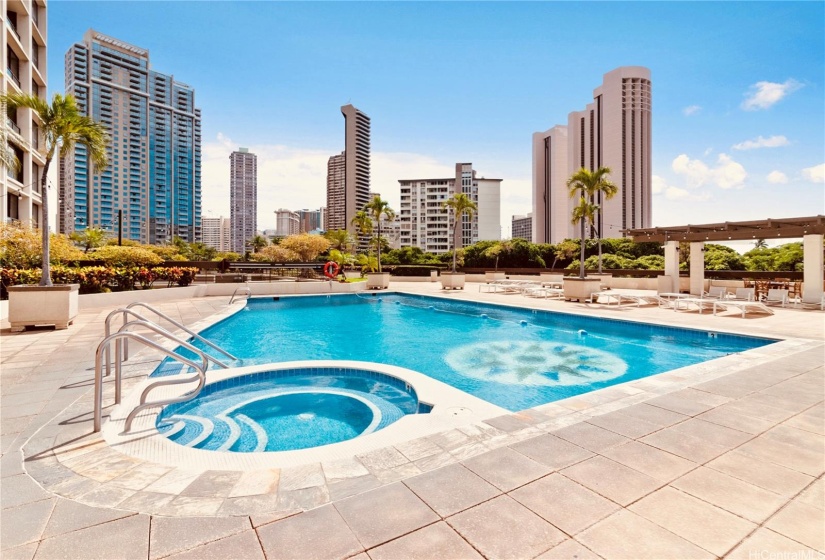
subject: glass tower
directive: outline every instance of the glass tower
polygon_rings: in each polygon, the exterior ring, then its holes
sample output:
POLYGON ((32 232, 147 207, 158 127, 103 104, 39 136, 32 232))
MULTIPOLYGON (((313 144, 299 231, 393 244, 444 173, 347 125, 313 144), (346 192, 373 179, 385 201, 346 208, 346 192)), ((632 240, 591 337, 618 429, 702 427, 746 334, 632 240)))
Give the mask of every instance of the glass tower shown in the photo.
POLYGON ((201 114, 194 104, 194 89, 168 75, 150 69, 148 51, 89 29, 82 43, 74 44, 66 54, 66 92, 75 96, 82 111, 107 127, 111 138, 108 150, 109 166, 103 170, 95 170, 83 147, 79 146, 62 162, 60 170, 60 201, 61 231, 66 233, 91 227, 103 228, 114 234, 121 230, 124 238, 146 243, 159 244, 171 241, 174 235, 192 243, 201 239, 201 114))

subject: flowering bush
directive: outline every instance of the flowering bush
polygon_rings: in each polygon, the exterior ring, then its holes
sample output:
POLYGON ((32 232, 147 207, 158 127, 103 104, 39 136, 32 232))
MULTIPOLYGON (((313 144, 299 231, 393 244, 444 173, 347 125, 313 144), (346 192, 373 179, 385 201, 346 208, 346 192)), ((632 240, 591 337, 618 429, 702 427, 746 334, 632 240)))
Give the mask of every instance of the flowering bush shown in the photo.
POLYGON ((168 283, 168 287, 170 287, 174 284, 183 287, 190 285, 194 280, 199 269, 192 267, 156 267, 151 270, 156 276, 157 279, 166 280, 168 283))

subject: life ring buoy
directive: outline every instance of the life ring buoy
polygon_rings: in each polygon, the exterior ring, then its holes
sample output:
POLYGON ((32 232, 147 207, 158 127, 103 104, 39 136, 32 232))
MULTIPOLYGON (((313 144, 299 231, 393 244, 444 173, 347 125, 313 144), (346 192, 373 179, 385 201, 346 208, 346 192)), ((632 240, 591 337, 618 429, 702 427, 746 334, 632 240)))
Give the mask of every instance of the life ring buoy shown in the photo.
POLYGON ((324 266, 323 272, 325 277, 332 279, 336 278, 340 270, 339 264, 333 261, 328 261, 324 266))

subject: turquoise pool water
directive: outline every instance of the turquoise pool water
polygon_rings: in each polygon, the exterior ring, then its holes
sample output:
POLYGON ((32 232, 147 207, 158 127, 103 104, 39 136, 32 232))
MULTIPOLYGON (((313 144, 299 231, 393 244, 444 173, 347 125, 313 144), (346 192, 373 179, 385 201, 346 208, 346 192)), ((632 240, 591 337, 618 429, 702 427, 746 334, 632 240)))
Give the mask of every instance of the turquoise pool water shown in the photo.
MULTIPOLYGON (((243 359, 244 365, 301 360, 355 360, 395 365, 416 370, 513 412, 615 384, 691 365, 776 342, 769 339, 596 318, 570 314, 390 293, 384 294, 320 296, 252 299, 244 310, 203 331, 202 335, 243 359)), ((163 363, 155 374, 170 374, 179 371, 179 364, 163 363)))

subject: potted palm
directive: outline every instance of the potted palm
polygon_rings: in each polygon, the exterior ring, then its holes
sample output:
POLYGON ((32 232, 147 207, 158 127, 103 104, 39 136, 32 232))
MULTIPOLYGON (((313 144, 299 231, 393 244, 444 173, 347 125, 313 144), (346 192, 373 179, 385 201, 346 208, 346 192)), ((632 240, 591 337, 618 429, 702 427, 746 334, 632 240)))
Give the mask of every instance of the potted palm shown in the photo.
POLYGON ((79 284, 56 285, 52 283, 50 269, 50 236, 47 179, 50 166, 56 156, 67 157, 77 144, 84 146, 96 172, 103 169, 108 165, 106 151, 109 140, 107 133, 103 125, 82 114, 72 96, 55 94, 51 103, 34 95, 13 93, 0 96, 0 100, 12 110, 28 107, 39 122, 40 141, 38 145, 43 147, 44 166, 40 176, 42 199, 42 250, 41 279, 38 286, 10 286, 9 291, 9 321, 13 330, 23 330, 27 326, 54 324, 57 329, 67 328, 76 316, 78 311, 79 284))
POLYGON ((382 271, 381 262, 381 227, 382 219, 392 220, 395 216, 395 212, 389 207, 389 203, 376 195, 370 202, 365 205, 363 213, 366 214, 366 220, 356 214, 356 225, 364 231, 362 224, 366 224, 367 220, 369 224, 366 228, 370 234, 374 230, 377 235, 375 240, 377 255, 376 259, 377 267, 377 271, 367 273, 367 289, 384 289, 388 288, 390 279, 390 273, 382 271))
POLYGON ((453 210, 453 218, 454 222, 453 229, 452 272, 442 272, 441 277, 442 289, 463 289, 465 284, 466 277, 465 273, 456 271, 457 253, 457 243, 458 229, 462 222, 462 217, 465 213, 470 218, 477 209, 477 205, 464 193, 455 193, 451 198, 444 202, 442 206, 453 210))
POLYGON ((572 223, 580 225, 580 269, 578 277, 566 277, 563 286, 565 299, 583 301, 589 299, 591 295, 601 289, 601 278, 597 276, 587 277, 585 270, 585 227, 587 222, 594 223, 595 215, 599 208, 593 201, 596 194, 601 192, 607 194, 608 198, 613 196, 618 189, 606 177, 610 172, 610 168, 600 167, 597 171, 592 171, 582 168, 568 179, 567 184, 571 198, 578 197, 578 204, 573 208, 572 223))

